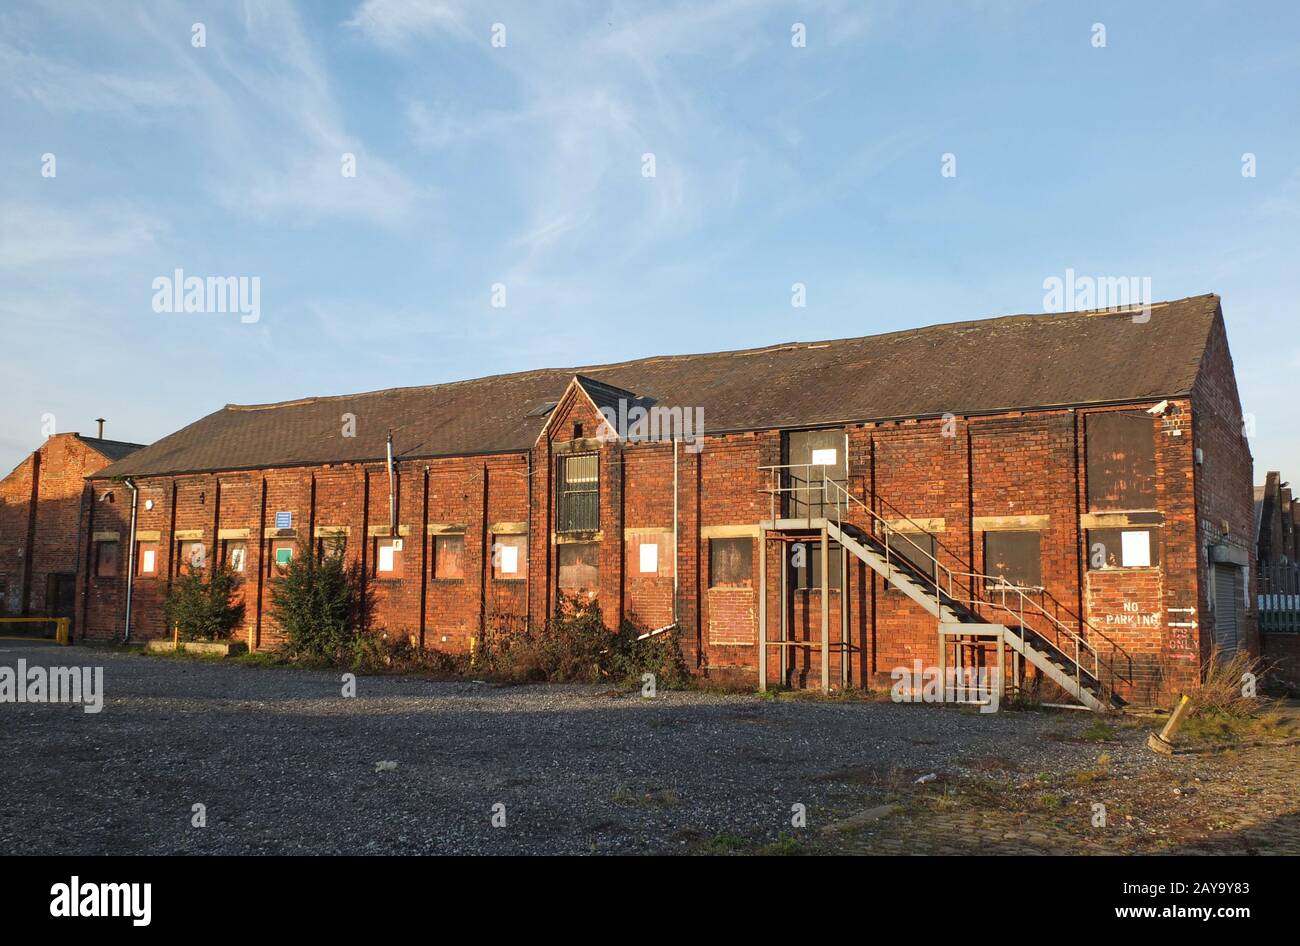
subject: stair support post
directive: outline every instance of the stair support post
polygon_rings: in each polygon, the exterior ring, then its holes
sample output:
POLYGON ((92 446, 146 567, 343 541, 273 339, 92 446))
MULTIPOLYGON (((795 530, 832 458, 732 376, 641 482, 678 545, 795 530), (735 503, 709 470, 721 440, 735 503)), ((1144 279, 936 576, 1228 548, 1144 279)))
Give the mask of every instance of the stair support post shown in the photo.
POLYGON ((998 695, 998 705, 1000 706, 1006 692, 1005 681, 1005 632, 1002 632, 997 635, 997 645, 996 684, 998 695))
POLYGON ((847 688, 850 681, 850 656, 851 652, 849 610, 848 553, 846 545, 840 544, 841 606, 841 682, 842 688, 847 688))
POLYGON ((767 552, 767 532, 760 522, 759 531, 759 555, 758 586, 759 590, 758 625, 758 688, 761 693, 767 690, 767 595, 766 574, 767 552))
POLYGON ((829 693, 829 549, 829 535, 827 527, 823 524, 821 531, 820 560, 821 572, 821 688, 823 693, 829 693))
POLYGON ((780 686, 786 686, 789 682, 789 662, 787 642, 789 633, 788 622, 788 585, 787 550, 786 543, 782 539, 781 546, 780 578, 779 583, 780 588, 779 637, 780 641, 779 654, 780 686))
POLYGON ((943 629, 942 618, 938 618, 937 632, 938 646, 937 668, 940 682, 940 702, 947 702, 947 695, 946 657, 947 647, 947 638, 943 629))

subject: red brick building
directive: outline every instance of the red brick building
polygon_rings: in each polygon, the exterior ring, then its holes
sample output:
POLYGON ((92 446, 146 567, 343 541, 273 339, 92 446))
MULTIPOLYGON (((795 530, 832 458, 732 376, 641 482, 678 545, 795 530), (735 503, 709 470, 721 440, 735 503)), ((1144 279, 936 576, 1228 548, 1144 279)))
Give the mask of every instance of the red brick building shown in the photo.
POLYGON ((79 570, 79 527, 89 489, 86 477, 139 449, 141 445, 65 433, 51 436, 0 482, 0 616, 74 616, 76 577, 79 570))
POLYGON ((626 620, 651 631, 676 624, 689 663, 699 671, 801 685, 888 684, 894 668, 939 662, 954 665, 988 665, 1000 650, 1011 683, 1047 680, 1092 706, 1116 697, 1150 702, 1192 685, 1214 642, 1258 649, 1248 578, 1253 554, 1252 466, 1218 296, 1156 304, 1150 310, 1004 317, 852 339, 505 375, 455 383, 223 409, 95 474, 83 524, 82 626, 91 637, 123 636, 128 579, 133 593, 132 637, 164 636, 159 600, 183 561, 194 555, 235 563, 244 576, 248 641, 263 648, 280 639, 266 611, 277 564, 299 541, 336 542, 362 567, 376 598, 371 627, 410 635, 424 647, 463 651, 490 626, 545 622, 560 591, 595 594, 611 626, 626 620), (395 459, 391 474, 384 455, 390 429, 395 459))
POLYGON ((1255 518, 1258 622, 1261 654, 1273 673, 1294 687, 1300 684, 1300 503, 1294 499, 1289 482, 1283 481, 1279 471, 1267 471, 1264 485, 1255 488, 1255 518))

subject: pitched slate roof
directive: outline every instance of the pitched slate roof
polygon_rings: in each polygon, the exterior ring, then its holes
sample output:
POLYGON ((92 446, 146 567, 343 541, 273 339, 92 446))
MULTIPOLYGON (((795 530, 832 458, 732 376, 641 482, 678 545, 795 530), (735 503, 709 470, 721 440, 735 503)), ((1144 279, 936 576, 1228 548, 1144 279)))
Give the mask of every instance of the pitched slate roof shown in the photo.
POLYGON ((702 407, 707 432, 793 427, 831 426, 851 422, 1137 400, 1190 394, 1219 306, 1219 297, 1213 294, 1153 305, 1148 322, 1136 321, 1128 311, 1006 316, 855 338, 694 355, 666 356, 580 368, 544 369, 449 383, 248 406, 230 405, 101 470, 95 478, 377 460, 385 455, 385 435, 391 427, 398 456, 410 458, 520 451, 530 448, 547 418, 528 413, 560 398, 575 376, 597 382, 606 400, 611 388, 629 391, 665 406, 702 407), (345 412, 356 416, 356 437, 341 437, 345 412))
POLYGON ((90 437, 79 434, 75 434, 78 440, 82 441, 111 461, 119 460, 143 448, 146 445, 90 437))

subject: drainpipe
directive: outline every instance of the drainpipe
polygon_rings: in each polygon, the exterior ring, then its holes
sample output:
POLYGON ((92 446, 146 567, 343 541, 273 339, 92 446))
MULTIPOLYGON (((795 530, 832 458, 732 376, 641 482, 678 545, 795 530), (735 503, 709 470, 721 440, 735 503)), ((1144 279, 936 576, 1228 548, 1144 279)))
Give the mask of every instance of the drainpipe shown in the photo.
MULTIPOLYGON (((532 449, 527 452, 527 520, 530 539, 525 543, 527 556, 531 557, 532 549, 533 481, 533 472, 532 449)), ((525 628, 531 628, 531 605, 532 567, 525 567, 525 628)))
POLYGON ((679 618, 678 607, 678 540, 679 518, 678 495, 678 441, 674 437, 673 442, 673 584, 672 607, 672 624, 677 624, 679 618))
POLYGON ((131 630, 134 569, 136 545, 136 535, 138 500, 138 491, 131 479, 127 478, 124 483, 132 492, 132 498, 129 534, 128 565, 123 643, 129 642, 131 630))

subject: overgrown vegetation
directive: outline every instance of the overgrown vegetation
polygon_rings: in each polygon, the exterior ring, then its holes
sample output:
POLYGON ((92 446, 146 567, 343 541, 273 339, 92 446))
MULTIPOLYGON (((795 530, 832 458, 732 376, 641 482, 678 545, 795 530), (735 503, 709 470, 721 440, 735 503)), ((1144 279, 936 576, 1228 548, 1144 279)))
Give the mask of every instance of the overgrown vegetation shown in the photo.
POLYGON ((1217 646, 1202 669, 1202 685, 1191 694, 1190 715, 1210 716, 1247 717, 1256 715, 1265 705, 1266 700, 1256 694, 1263 675, 1261 662, 1243 651, 1223 660, 1217 646))
POLYGON ((679 629, 673 628, 645 638, 640 630, 627 622, 615 633, 606 628, 599 604, 585 598, 560 595, 554 617, 541 629, 497 626, 488 632, 476 650, 473 666, 476 670, 512 681, 593 682, 605 681, 641 685, 643 674, 653 674, 656 688, 678 688, 686 685, 690 677, 681 654, 679 629))
POLYGON ((244 603, 234 601, 238 586, 238 577, 223 564, 208 568, 196 568, 185 574, 178 575, 166 592, 162 604, 162 611, 169 627, 177 628, 181 641, 217 641, 227 638, 243 621, 245 611, 244 603))
POLYGON ((470 671, 468 655, 453 654, 430 648, 420 649, 417 638, 408 632, 383 632, 363 634, 358 640, 354 649, 352 663, 354 668, 369 672, 418 673, 430 673, 438 675, 464 675, 470 671))
POLYGON ((280 573, 272 579, 269 613, 287 636, 286 650, 290 656, 335 664, 355 663, 364 637, 366 606, 360 564, 346 565, 340 552, 314 549, 304 541, 287 565, 280 567, 280 573))
POLYGON ((1191 694, 1191 705, 1180 730, 1174 737, 1175 742, 1192 748, 1226 746, 1246 741, 1270 741, 1295 737, 1297 728, 1294 720, 1279 713, 1274 702, 1258 694, 1264 675, 1263 662, 1242 651, 1225 660, 1215 648, 1202 670, 1202 685, 1191 694))

